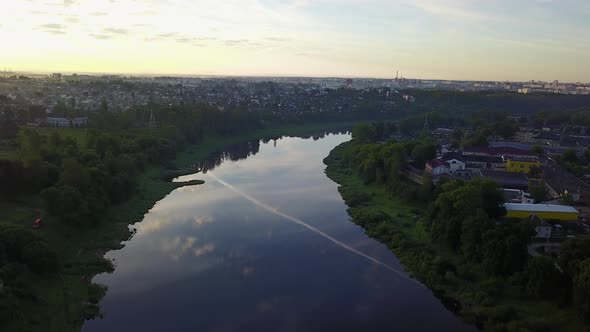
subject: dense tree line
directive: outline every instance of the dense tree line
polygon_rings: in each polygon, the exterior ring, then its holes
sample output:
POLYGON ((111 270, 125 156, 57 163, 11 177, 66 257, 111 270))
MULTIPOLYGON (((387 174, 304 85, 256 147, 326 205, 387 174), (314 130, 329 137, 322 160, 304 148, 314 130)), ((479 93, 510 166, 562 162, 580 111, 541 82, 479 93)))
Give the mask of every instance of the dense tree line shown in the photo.
POLYGON ((158 127, 151 130, 139 129, 124 131, 126 124, 125 118, 133 116, 134 111, 119 113, 113 113, 106 110, 93 119, 97 127, 111 127, 111 131, 90 129, 77 139, 70 136, 62 136, 56 131, 49 135, 44 135, 35 130, 26 129, 21 132, 17 140, 20 158, 16 160, 0 160, 0 179, 3 184, 0 193, 4 199, 16 198, 20 195, 33 195, 41 192, 48 213, 62 221, 75 224, 93 223, 100 220, 103 213, 109 205, 121 203, 127 199, 134 193, 137 186, 135 179, 138 172, 150 164, 163 164, 174 158, 177 152, 188 144, 195 144, 200 142, 204 134, 230 135, 252 130, 260 126, 260 122, 256 115, 249 112, 237 110, 222 112, 206 105, 198 106, 160 107, 155 110, 158 127))
POLYGON ((39 301, 29 282, 31 273, 45 276, 53 274, 58 268, 57 256, 42 239, 31 231, 18 227, 0 225, 0 326, 4 323, 19 319, 18 313, 27 311, 27 302, 31 300, 39 301))
POLYGON ((515 220, 499 223, 495 221, 505 213, 501 205, 504 201, 502 193, 494 182, 487 180, 481 180, 466 182, 456 180, 440 184, 436 191, 436 198, 432 204, 430 216, 431 224, 431 235, 434 240, 462 255, 472 264, 479 264, 488 275, 510 275, 523 269, 525 265, 527 254, 526 246, 532 235, 532 228, 528 223, 515 220))
POLYGON ((409 164, 423 170, 427 161, 436 156, 437 146, 432 140, 427 139, 398 142, 392 140, 376 144, 374 142, 388 136, 387 131, 379 130, 388 124, 376 123, 359 125, 354 128, 352 134, 354 144, 348 145, 345 152, 345 159, 346 167, 355 170, 366 183, 374 182, 386 185, 391 192, 401 194, 409 198, 421 198, 426 199, 430 197, 430 190, 428 186, 424 188, 416 188, 408 183, 402 173, 409 164))

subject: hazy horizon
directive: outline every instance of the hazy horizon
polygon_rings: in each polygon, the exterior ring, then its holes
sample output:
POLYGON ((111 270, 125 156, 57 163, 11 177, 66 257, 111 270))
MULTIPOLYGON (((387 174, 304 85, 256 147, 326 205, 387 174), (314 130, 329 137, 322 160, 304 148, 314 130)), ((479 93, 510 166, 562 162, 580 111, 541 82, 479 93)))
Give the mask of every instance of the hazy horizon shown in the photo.
POLYGON ((30 0, 10 4, 10 12, 0 24, 0 37, 7 46, 0 55, 0 71, 5 67, 21 72, 117 73, 131 75, 301 77, 393 78, 397 69, 401 76, 409 78, 451 80, 504 81, 556 80, 570 82, 590 82, 590 67, 587 63, 590 53, 586 38, 590 33, 590 3, 579 0, 526 0, 516 3, 505 0, 490 2, 467 0, 436 1, 432 0, 230 0, 221 2, 176 0, 158 1, 153 0, 91 1, 63 0, 30 0))
MULTIPOLYGON (((319 75, 313 76, 271 74, 267 75, 235 75, 213 74, 199 74, 177 73, 156 73, 140 72, 136 73, 114 72, 107 72, 109 71, 99 72, 69 71, 19 71, 12 68, 0 68, 0 73, 7 73, 15 75, 31 75, 48 76, 56 73, 66 75, 82 75, 95 76, 110 75, 126 77, 162 77, 185 78, 267 78, 320 79, 343 79, 392 80, 395 78, 389 77, 350 76, 323 76, 319 75)), ((485 82, 505 82, 526 83, 532 80, 507 80, 463 79, 441 78, 417 77, 403 77, 403 79, 429 81, 462 81, 485 82)), ((590 84, 590 81, 560 81, 560 83, 571 83, 590 84)), ((549 83, 554 80, 540 80, 534 79, 535 82, 544 82, 549 83)))

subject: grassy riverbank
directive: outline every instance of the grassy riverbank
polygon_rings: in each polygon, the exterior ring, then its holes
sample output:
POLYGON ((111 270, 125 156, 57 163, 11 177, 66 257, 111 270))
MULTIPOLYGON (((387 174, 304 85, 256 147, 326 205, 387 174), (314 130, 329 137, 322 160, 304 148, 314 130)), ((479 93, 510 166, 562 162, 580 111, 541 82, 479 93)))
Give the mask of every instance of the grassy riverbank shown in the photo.
POLYGON ((581 319, 572 308, 561 309, 555 302, 529 298, 523 295, 522 289, 519 285, 519 273, 509 277, 492 277, 483 272, 479 266, 470 263, 461 255, 433 241, 428 229, 428 202, 403 199, 387 190, 386 186, 374 183, 366 184, 354 169, 349 168, 344 156, 346 146, 353 143, 348 142, 336 147, 324 161, 327 166, 326 174, 340 185, 339 191, 349 207, 348 211, 354 222, 362 226, 370 236, 387 245, 396 255, 410 274, 427 285, 442 302, 446 306, 457 313, 466 321, 486 330, 495 331, 584 331, 585 327, 581 319))
MULTIPOLYGON (((54 331, 59 332, 80 331, 85 319, 99 313, 98 303, 105 292, 103 288, 90 282, 94 275, 113 270, 112 264, 102 258, 106 251, 121 248, 121 243, 132 235, 129 225, 142 220, 146 212, 159 200, 176 188, 186 185, 196 185, 198 182, 184 183, 174 183, 161 179, 166 170, 163 166, 151 166, 139 174, 137 193, 122 204, 111 206, 102 221, 93 227, 83 228, 74 228, 46 217, 43 227, 35 231, 57 255, 60 267, 58 273, 42 277, 29 272, 22 282, 32 287, 30 299, 26 302, 27 311, 15 313, 18 317, 8 326, 2 327, 9 331, 54 331)), ((212 153, 230 145, 253 139, 278 137, 285 135, 304 135, 351 127, 353 123, 332 123, 283 126, 258 130, 234 136, 207 135, 198 145, 190 146, 178 154, 171 163, 179 169, 185 169, 212 153)), ((40 196, 36 195, 14 202, 0 204, 0 225, 11 225, 30 228, 32 223, 42 212, 42 204, 40 196)), ((80 129, 79 139, 84 139, 83 130, 80 129)))

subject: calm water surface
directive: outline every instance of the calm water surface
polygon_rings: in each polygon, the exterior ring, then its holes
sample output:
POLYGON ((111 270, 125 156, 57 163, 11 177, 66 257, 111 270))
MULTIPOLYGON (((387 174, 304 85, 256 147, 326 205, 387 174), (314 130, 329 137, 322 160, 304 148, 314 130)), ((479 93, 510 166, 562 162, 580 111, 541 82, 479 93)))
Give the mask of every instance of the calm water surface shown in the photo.
POLYGON ((107 257, 116 261, 115 273, 98 275, 94 281, 107 285, 109 289, 101 304, 105 318, 85 323, 84 331, 426 331, 473 331, 472 327, 466 325, 442 306, 429 290, 295 222, 301 221, 333 238, 394 268, 403 271, 396 258, 386 247, 367 237, 361 228, 350 222, 336 184, 326 177, 322 160, 334 146, 350 139, 350 135, 338 134, 316 139, 284 138, 266 143, 248 142, 204 165, 208 172, 187 176, 182 179, 204 179, 207 184, 177 189, 156 204, 145 216, 144 220, 133 226, 138 232, 121 250, 108 252, 107 257), (231 188, 219 182, 216 177, 229 184, 231 188))

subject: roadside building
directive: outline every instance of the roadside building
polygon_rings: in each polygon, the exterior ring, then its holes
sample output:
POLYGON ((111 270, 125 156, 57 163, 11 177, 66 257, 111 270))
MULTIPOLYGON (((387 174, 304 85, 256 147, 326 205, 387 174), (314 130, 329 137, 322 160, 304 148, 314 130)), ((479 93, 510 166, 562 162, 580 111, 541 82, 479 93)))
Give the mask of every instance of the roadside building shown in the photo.
POLYGON ((47 117, 45 121, 45 122, 48 126, 55 127, 70 127, 70 120, 66 118, 60 117, 47 117))
POLYGON ((550 220, 573 221, 577 220, 579 215, 579 211, 570 206, 543 204, 533 204, 511 203, 505 203, 504 206, 507 211, 507 217, 523 219, 534 215, 544 220, 550 220))
POLYGON ((453 174, 454 174, 460 171, 461 171, 465 170, 465 166, 466 166, 465 162, 462 161, 458 159, 453 158, 449 160, 443 160, 449 165, 449 169, 452 175, 453 174))
POLYGON ((539 169, 541 165, 537 160, 528 159, 522 158, 508 158, 506 165, 506 171, 510 172, 525 173, 527 174, 531 172, 531 170, 535 168, 539 169))
POLYGON ((426 172, 427 172, 434 176, 438 176, 449 173, 450 171, 449 165, 445 162, 441 160, 435 159, 431 160, 426 163, 426 172))
POLYGON ((77 117, 79 118, 74 118, 70 121, 72 121, 72 126, 75 127, 84 127, 87 125, 88 121, 88 117, 77 117))
MULTIPOLYGON (((489 147, 463 147, 463 155, 469 155, 492 156, 502 156, 508 158, 522 158, 535 159, 538 157, 532 153, 530 149, 522 149, 518 147, 503 144, 501 145, 495 144, 492 142, 489 147)), ((513 144, 519 144, 518 142, 513 144)))
POLYGON ((54 127, 84 127, 87 125, 88 121, 88 117, 69 118, 59 117, 47 117, 44 122, 47 126, 54 127))
POLYGON ((465 169, 484 170, 493 170, 504 169, 504 162, 501 157, 484 155, 463 155, 462 159, 465 163, 465 169))
POLYGON ((530 204, 534 203, 534 199, 531 198, 531 194, 523 190, 503 188, 503 192, 504 196, 506 202, 513 203, 526 203, 530 204))
POLYGON ((547 187, 551 195, 555 198, 557 198, 569 193, 573 197, 575 201, 582 201, 588 197, 590 197, 590 185, 586 183, 582 180, 562 167, 555 161, 549 158, 546 162, 546 164, 543 170, 544 179, 547 187))
POLYGON ((523 190, 528 190, 528 177, 523 173, 514 173, 502 171, 484 170, 479 170, 476 174, 480 177, 488 178, 492 180, 497 183, 501 187, 507 189, 523 190))

